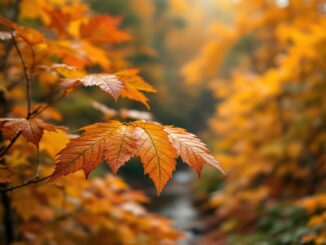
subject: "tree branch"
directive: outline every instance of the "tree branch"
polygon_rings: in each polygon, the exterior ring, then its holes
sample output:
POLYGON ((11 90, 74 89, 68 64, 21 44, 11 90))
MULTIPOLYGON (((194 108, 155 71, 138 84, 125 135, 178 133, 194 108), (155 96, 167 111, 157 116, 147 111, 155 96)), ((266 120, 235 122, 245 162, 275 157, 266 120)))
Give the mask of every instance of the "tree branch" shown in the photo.
POLYGON ((27 105, 27 114, 26 118, 28 119, 30 117, 32 105, 31 98, 31 78, 30 78, 28 69, 21 52, 19 48, 15 38, 12 31, 10 31, 12 41, 22 64, 25 78, 26 93, 27 105))
POLYGON ((66 94, 65 93, 63 94, 58 97, 54 99, 44 106, 45 107, 38 108, 32 112, 31 111, 30 118, 34 118, 50 107, 51 107, 65 97, 66 94))
POLYGON ((21 131, 17 133, 12 139, 8 145, 8 146, 3 149, 0 154, 0 157, 3 157, 10 149, 19 137, 21 133, 21 131))
POLYGON ((25 182, 26 183, 24 183, 17 185, 13 186, 9 186, 5 188, 0 189, 0 193, 4 193, 18 189, 23 188, 27 186, 39 183, 44 181, 50 178, 52 176, 50 175, 43 177, 38 177, 25 182))
POLYGON ((2 192, 1 195, 1 199, 3 210, 3 223, 5 231, 6 243, 8 245, 13 243, 15 238, 14 237, 13 217, 12 212, 11 205, 11 201, 7 193, 6 192, 2 192))
MULTIPOLYGON (((14 217, 12 212, 11 201, 9 196, 7 192, 1 192, 1 201, 3 209, 3 219, 4 235, 6 240, 6 244, 11 244, 15 241, 14 222, 14 217)), ((5 76, 7 76, 8 57, 12 48, 13 44, 12 42, 8 42, 6 46, 5 45, 4 56, 1 63, 0 61, 0 70, 4 72, 5 76)), ((20 0, 15 0, 12 4, 13 10, 12 21, 16 21, 19 15, 20 10, 19 6, 20 4, 20 0)), ((5 155, 19 137, 20 133, 18 133, 13 139, 7 147, 2 151, 1 156, 5 155)), ((6 100, 3 94, 4 93, 0 93, 0 97, 4 107, 3 113, 3 117, 6 113, 6 100)), ((7 188, 6 185, 2 185, 3 188, 7 188)), ((11 36, 13 39, 13 35, 11 31, 11 36)))
MULTIPOLYGON (((0 69, 1 71, 5 71, 7 67, 8 63, 8 59, 11 49, 13 45, 13 43, 11 42, 7 42, 5 46, 3 55, 3 59, 0 60, 0 69)), ((14 22, 16 22, 18 18, 20 11, 19 7, 20 1, 21 0, 16 0, 12 2, 13 13, 11 19, 14 22)))

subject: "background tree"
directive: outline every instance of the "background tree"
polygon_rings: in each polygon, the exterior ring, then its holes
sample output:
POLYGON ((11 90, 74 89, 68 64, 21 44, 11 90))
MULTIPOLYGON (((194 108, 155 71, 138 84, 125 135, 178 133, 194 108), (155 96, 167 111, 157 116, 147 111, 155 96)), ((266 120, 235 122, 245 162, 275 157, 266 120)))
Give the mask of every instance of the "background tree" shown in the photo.
MULTIPOLYGON (((130 190, 124 182, 117 178, 107 175, 86 180, 76 171, 82 169, 87 177, 103 160, 107 161, 114 173, 132 157, 139 155, 145 171, 154 182, 156 188, 159 194, 175 170, 176 158, 180 156, 183 161, 200 173, 204 162, 221 169, 204 144, 194 135, 182 129, 146 121, 125 122, 111 121, 89 125, 82 128, 85 132, 81 135, 69 135, 65 127, 55 126, 51 124, 65 119, 53 106, 81 87, 97 86, 116 101, 122 97, 140 102, 149 109, 148 99, 143 92, 157 92, 154 88, 140 77, 137 69, 125 69, 128 65, 121 44, 132 39, 131 35, 118 28, 121 18, 108 15, 96 15, 90 10, 88 5, 79 1, 62 1, 24 0, 22 1, 1 1, 1 8, 5 17, 0 16, 1 29, 0 38, 3 42, 0 47, 3 57, 1 61, 1 83, 2 117, 0 121, 0 127, 2 131, 1 166, 0 178, 3 221, 3 236, 1 241, 8 244, 91 244, 174 244, 181 234, 171 228, 170 221, 158 216, 147 213, 141 204, 146 202, 147 198, 140 193, 130 190), (27 24, 32 27, 19 26, 17 22, 27 24), (65 178, 56 179, 68 174, 72 174, 65 178)), ((129 111, 125 112, 128 118, 143 119, 139 112, 133 114, 129 111)), ((74 98, 83 101, 85 92, 74 98)))
POLYGON ((325 130, 325 96, 326 40, 325 3, 321 1, 240 1, 235 6, 234 19, 232 23, 212 23, 210 37, 204 45, 199 55, 183 67, 183 73, 189 83, 198 84, 207 81, 220 102, 217 106, 216 113, 210 122, 211 130, 218 138, 216 148, 228 176, 227 180, 211 199, 211 204, 215 209, 215 216, 211 218, 212 231, 204 239, 204 244, 259 244, 263 242, 267 244, 322 244, 326 243, 325 222, 326 201, 325 188, 325 149, 326 145, 325 130))

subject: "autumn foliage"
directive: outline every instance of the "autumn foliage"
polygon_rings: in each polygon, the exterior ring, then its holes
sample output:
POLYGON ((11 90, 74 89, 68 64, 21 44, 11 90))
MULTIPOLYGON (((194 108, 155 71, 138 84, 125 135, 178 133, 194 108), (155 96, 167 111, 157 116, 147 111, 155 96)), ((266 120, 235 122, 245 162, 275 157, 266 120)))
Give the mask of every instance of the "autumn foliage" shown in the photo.
POLYGON ((206 81, 220 102, 216 107, 216 112, 210 121, 211 131, 216 137, 216 150, 228 176, 222 187, 213 194, 210 207, 214 210, 214 216, 210 218, 211 231, 202 239, 204 244, 326 244, 326 238, 326 200, 325 189, 326 161, 325 106, 326 36, 325 1, 272 1, 256 0, 254 1, 239 1, 235 6, 234 20, 232 24, 226 24, 216 21, 210 27, 210 34, 198 55, 183 67, 182 71, 189 84, 202 85, 206 81))
MULTIPOLYGON (((131 157, 139 157, 144 168, 144 172, 152 179, 158 192, 162 191, 176 167, 176 160, 179 156, 183 161, 200 174, 203 164, 207 163, 222 171, 217 162, 203 142, 194 135, 181 128, 170 126, 164 126, 156 122, 140 120, 129 122, 123 122, 111 120, 86 126, 80 129, 85 132, 80 135, 70 135, 68 130, 64 125, 56 126, 63 116, 53 106, 79 88, 92 86, 97 87, 116 101, 121 97, 139 102, 149 109, 146 93, 156 93, 155 89, 141 78, 137 69, 128 69, 123 52, 119 53, 116 45, 132 40, 132 36, 119 28, 121 18, 108 15, 96 15, 90 10, 88 5, 79 1, 62 1, 24 0, 22 1, 1 1, 1 6, 5 9, 8 16, 0 16, 1 30, 0 34, 1 72, 0 76, 2 109, 0 123, 2 135, 1 162, 0 174, 3 222, 3 233, 0 238, 8 244, 94 244, 159 244, 174 244, 181 235, 172 228, 169 220, 146 212, 142 204, 148 201, 143 194, 133 191, 120 179, 111 175, 86 179, 77 171, 82 169, 87 177, 102 161, 107 161, 114 175, 131 157), (25 19, 34 22, 33 28, 25 27, 25 19), (58 178, 70 174, 64 178, 58 178)), ((137 119, 143 119, 139 113, 124 110, 126 117, 137 119)))

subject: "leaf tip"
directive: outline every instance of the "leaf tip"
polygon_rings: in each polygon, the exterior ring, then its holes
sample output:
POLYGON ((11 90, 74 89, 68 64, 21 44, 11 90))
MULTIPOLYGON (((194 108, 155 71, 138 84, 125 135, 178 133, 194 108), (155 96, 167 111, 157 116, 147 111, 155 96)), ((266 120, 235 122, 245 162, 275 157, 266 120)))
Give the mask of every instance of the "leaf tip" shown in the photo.
POLYGON ((116 176, 118 171, 118 169, 117 168, 113 168, 111 165, 111 170, 113 175, 116 176))
POLYGON ((219 162, 217 162, 214 164, 209 163, 209 164, 218 170, 225 176, 226 174, 222 167, 221 167, 219 162))
POLYGON ((113 98, 116 104, 117 104, 119 96, 120 95, 112 95, 113 98))
POLYGON ((156 195, 158 198, 161 194, 164 188, 164 187, 159 188, 155 186, 156 191, 156 195))

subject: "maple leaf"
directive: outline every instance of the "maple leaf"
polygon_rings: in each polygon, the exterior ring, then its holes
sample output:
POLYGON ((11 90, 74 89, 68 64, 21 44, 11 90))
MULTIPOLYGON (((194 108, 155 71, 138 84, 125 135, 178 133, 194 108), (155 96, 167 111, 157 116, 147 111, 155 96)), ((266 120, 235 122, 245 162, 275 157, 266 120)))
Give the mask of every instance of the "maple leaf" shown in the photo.
POLYGON ((0 17, 0 23, 4 24, 4 25, 9 27, 15 30, 16 32, 16 36, 20 37, 21 38, 27 43, 30 45, 34 45, 39 44, 44 42, 44 38, 42 34, 36 30, 35 29, 23 27, 1 16, 0 17))
POLYGON ((50 22, 48 26, 48 28, 51 28, 55 30, 59 35, 63 35, 66 31, 66 29, 68 26, 67 22, 68 23, 72 20, 72 16, 70 14, 66 13, 65 13, 60 9, 52 9, 44 8, 44 10, 49 17, 50 18, 50 22))
POLYGON ((50 56, 52 56, 52 55, 61 59, 63 63, 77 67, 81 69, 86 68, 84 67, 92 64, 93 55, 95 55, 90 52, 85 51, 83 46, 80 42, 76 41, 69 41, 60 39, 58 40, 48 40, 47 45, 48 45, 48 49, 47 49, 50 56))
POLYGON ((2 130, 4 135, 6 139, 10 139, 14 137, 20 132, 25 139, 33 144, 38 147, 39 142, 41 139, 44 132, 44 130, 51 131, 56 131, 57 127, 54 126, 50 124, 46 123, 39 119, 34 119, 14 118, 1 118, 0 121, 0 130, 2 130))
POLYGON ((110 74, 90 74, 78 79, 77 81, 79 81, 85 86, 97 86, 101 88, 104 91, 108 93, 113 97, 116 102, 124 86, 123 81, 119 80, 117 76, 110 74))
MULTIPOLYGON (((127 98, 141 102, 149 109, 149 107, 146 96, 140 91, 151 92, 153 93, 157 91, 149 84, 144 81, 138 74, 138 70, 134 69, 128 69, 130 70, 125 70, 112 74, 91 74, 77 78, 64 80, 64 87, 68 89, 77 87, 80 82, 85 86, 97 86, 112 96, 116 102, 120 95, 127 98)), ((59 73, 65 76, 73 76, 77 75, 80 71, 73 69, 73 67, 62 65, 56 65, 53 69, 59 73)))
POLYGON ((140 102, 145 105, 148 110, 150 109, 150 107, 148 103, 148 98, 142 93, 136 89, 128 85, 126 85, 124 90, 121 92, 121 96, 125 98, 126 98, 140 102))
POLYGON ((170 143, 169 141, 168 134, 164 131, 164 127, 158 124, 147 122, 138 121, 134 123, 137 127, 135 131, 138 146, 139 150, 139 155, 142 163, 144 167, 144 172, 150 176, 153 181, 156 188, 159 194, 170 178, 171 178, 172 174, 176 167, 176 159, 177 153, 170 143))
POLYGON ((147 83, 139 76, 138 77, 139 70, 135 69, 126 69, 128 70, 123 70, 116 73, 114 74, 117 76, 125 83, 125 86, 121 93, 121 96, 124 97, 137 101, 141 102, 142 103, 149 109, 149 104, 147 103, 148 99, 147 98, 141 91, 156 93, 157 91, 151 85, 147 83))
POLYGON ((119 71, 114 74, 117 76, 125 82, 130 86, 140 91, 142 91, 156 93, 157 91, 155 88, 143 80, 138 74, 139 74, 139 70, 137 69, 128 69, 120 71, 119 71))
POLYGON ((122 123, 115 121, 111 121, 107 123, 97 123, 93 125, 88 126, 81 129, 85 131, 85 133, 79 137, 72 139, 67 145, 57 156, 57 162, 55 171, 52 176, 50 180, 53 180, 59 177, 76 171, 82 169, 84 170, 86 176, 96 167, 103 161, 104 157, 104 150, 105 144, 108 140, 111 133, 122 125, 122 123))
POLYGON ((128 125, 121 125, 118 129, 114 130, 110 136, 108 141, 105 147, 105 158, 111 168, 115 175, 119 168, 124 165, 127 161, 137 153, 137 148, 135 136, 134 132, 136 128, 130 124, 128 125))
POLYGON ((145 174, 149 174, 159 194, 170 178, 176 167, 176 158, 180 155, 183 160, 191 167, 200 173, 202 166, 205 162, 222 171, 217 162, 210 153, 206 146, 194 135, 180 128, 174 128, 170 126, 165 126, 152 122, 138 121, 125 124, 117 121, 111 121, 107 123, 99 123, 81 128, 86 131, 81 136, 71 140, 66 147, 58 155, 56 168, 51 178, 53 180, 61 176, 83 169, 86 176, 105 159, 114 173, 130 159, 135 156, 139 156, 144 168, 145 174))
POLYGON ((131 36, 127 33, 119 30, 118 27, 121 21, 121 17, 113 17, 106 15, 99 16, 95 16, 89 19, 87 23, 82 23, 80 27, 80 37, 85 40, 93 42, 108 43, 118 43, 130 40, 131 36))
POLYGON ((193 168, 197 171, 198 175, 200 175, 204 163, 208 163, 219 170, 223 173, 225 172, 222 169, 219 164, 211 154, 209 150, 204 143, 193 134, 188 132, 184 129, 170 126, 165 126, 164 131, 168 133, 170 141, 183 161, 193 168))

